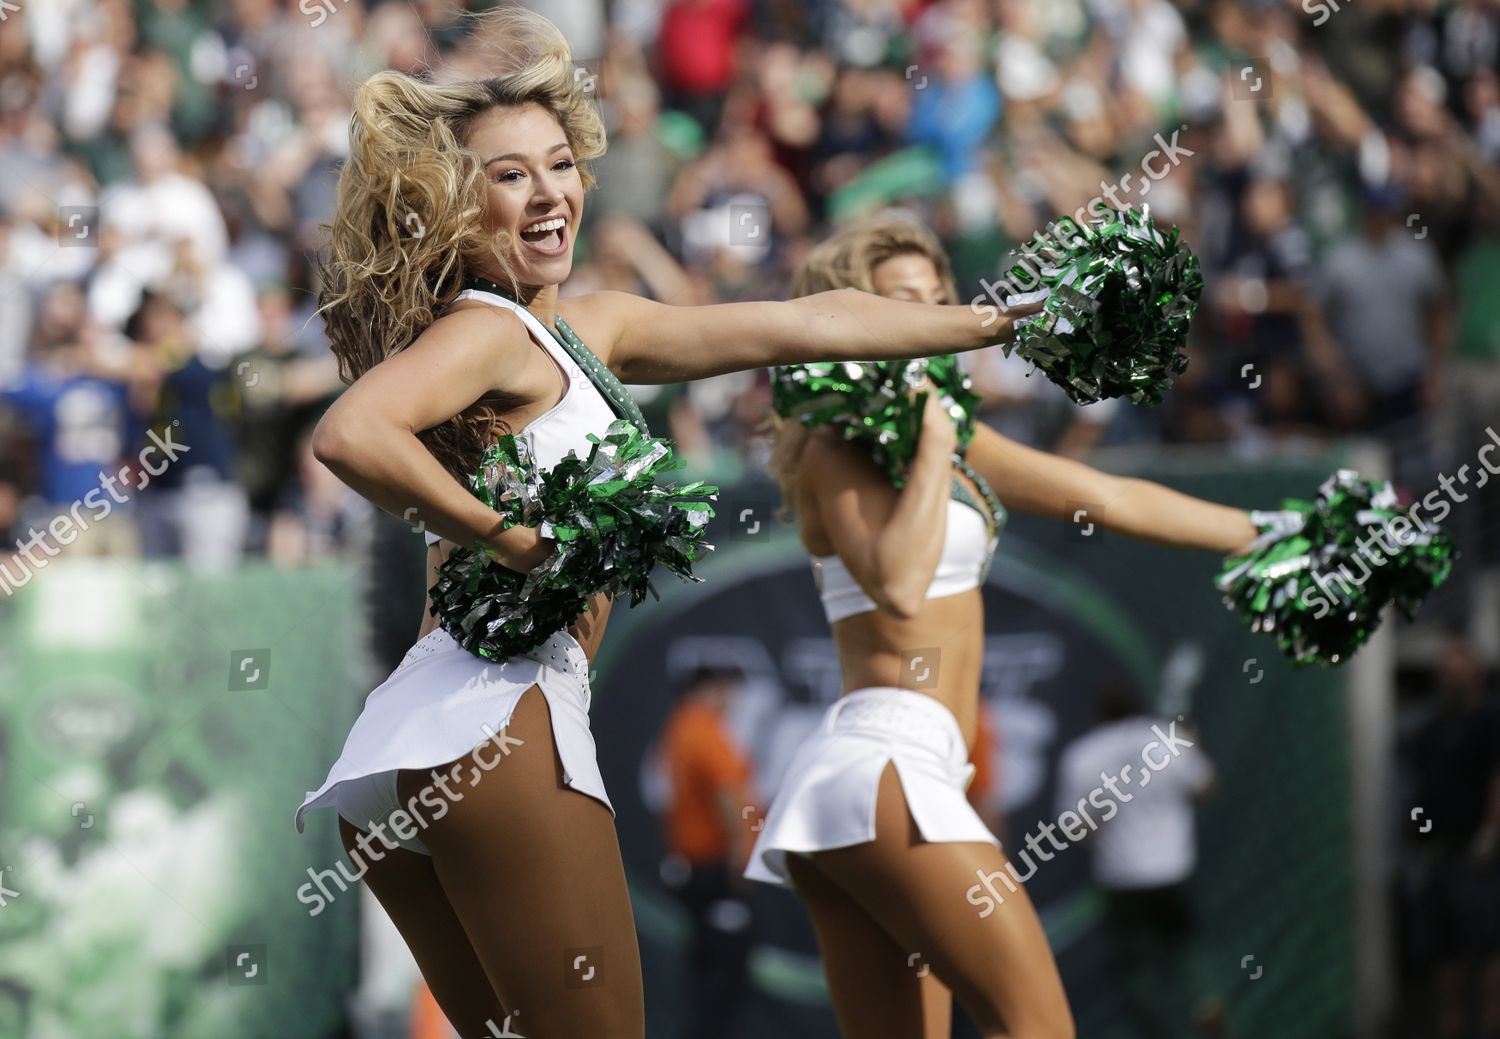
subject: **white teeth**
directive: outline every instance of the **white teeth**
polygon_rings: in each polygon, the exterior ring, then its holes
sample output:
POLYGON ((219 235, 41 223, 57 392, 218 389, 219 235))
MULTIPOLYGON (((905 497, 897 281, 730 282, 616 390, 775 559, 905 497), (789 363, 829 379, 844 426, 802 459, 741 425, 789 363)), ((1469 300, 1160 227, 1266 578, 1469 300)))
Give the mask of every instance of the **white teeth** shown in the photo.
POLYGON ((524 229, 526 233, 555 230, 562 228, 566 225, 566 220, 559 218, 540 222, 524 229))

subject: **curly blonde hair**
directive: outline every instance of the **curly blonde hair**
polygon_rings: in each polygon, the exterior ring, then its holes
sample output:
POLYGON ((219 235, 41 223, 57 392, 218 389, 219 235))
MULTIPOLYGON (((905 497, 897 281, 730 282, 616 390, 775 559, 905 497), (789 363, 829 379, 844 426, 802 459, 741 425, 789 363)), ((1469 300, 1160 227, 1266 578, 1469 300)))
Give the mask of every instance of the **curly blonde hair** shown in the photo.
MULTIPOLYGON (((883 262, 902 255, 918 255, 930 260, 950 300, 957 298, 957 290, 949 259, 935 235, 906 216, 886 213, 846 226, 812 249, 794 272, 789 297, 796 298, 833 289, 854 288, 874 293, 874 272, 883 262)), ((795 519, 795 494, 797 470, 811 430, 798 422, 786 420, 772 413, 769 420, 772 439, 769 467, 780 488, 783 501, 775 516, 788 524, 795 519)))
MULTIPOLYGON (((349 384, 378 363, 405 348, 437 318, 478 264, 499 272, 519 298, 519 286, 511 263, 512 235, 486 230, 487 188, 483 158, 466 145, 474 118, 496 107, 542 106, 558 121, 577 161, 585 191, 596 184, 588 164, 606 151, 606 133, 593 97, 577 78, 566 39, 548 19, 524 8, 506 8, 476 16, 478 38, 497 42, 496 76, 469 82, 436 84, 390 70, 370 77, 356 91, 350 131, 350 154, 340 174, 328 253, 320 265, 320 306, 342 380, 349 384)), ((428 448, 460 481, 466 481, 493 434, 505 428, 497 415, 511 402, 502 394, 486 394, 459 415, 418 434, 428 448)))

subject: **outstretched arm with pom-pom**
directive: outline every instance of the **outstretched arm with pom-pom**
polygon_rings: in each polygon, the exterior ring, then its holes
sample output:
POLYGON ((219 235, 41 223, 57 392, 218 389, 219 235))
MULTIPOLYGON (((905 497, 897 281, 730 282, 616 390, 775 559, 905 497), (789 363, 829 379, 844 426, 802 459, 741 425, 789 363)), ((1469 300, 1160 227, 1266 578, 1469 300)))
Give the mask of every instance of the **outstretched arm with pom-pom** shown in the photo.
POLYGON ((1006 508, 1077 522, 1159 543, 1216 551, 1227 555, 1217 583, 1225 601, 1256 631, 1273 634, 1283 652, 1297 664, 1338 663, 1364 644, 1378 626, 1385 606, 1394 603, 1409 619, 1449 574, 1455 551, 1445 532, 1399 508, 1389 483, 1363 480, 1351 471, 1340 471, 1323 484, 1313 502, 1287 501, 1280 510, 1246 511, 1194 498, 1145 480, 1116 476, 1018 444, 983 426, 977 426, 968 451, 968 461, 989 481, 1006 508))
POLYGON ((1109 474, 1072 459, 1046 453, 1009 439, 989 427, 977 423, 968 451, 967 460, 982 474, 1008 509, 1076 522, 1089 522, 1102 529, 1158 543, 1227 553, 1246 550, 1259 531, 1247 511, 1199 499, 1146 480, 1109 474))
POLYGON ((614 345, 604 360, 623 382, 641 384, 675 383, 774 365, 823 361, 893 360, 977 349, 1008 341, 1017 320, 1039 311, 1039 304, 1016 305, 1003 314, 994 306, 979 308, 956 304, 940 306, 886 298, 872 293, 829 290, 790 300, 738 302, 684 307, 654 302, 627 293, 601 292, 590 295, 588 304, 599 325, 615 332, 599 338, 614 345))
POLYGON ((1322 484, 1312 502, 1287 500, 1280 511, 1252 513, 1260 533, 1247 551, 1227 560, 1217 582, 1228 605, 1243 616, 1254 630, 1273 634, 1282 650, 1297 664, 1340 662, 1364 644, 1378 627, 1384 607, 1394 603, 1409 620, 1429 594, 1449 576, 1455 553, 1449 535, 1400 506, 1390 483, 1362 479, 1352 470, 1340 470, 1322 484))

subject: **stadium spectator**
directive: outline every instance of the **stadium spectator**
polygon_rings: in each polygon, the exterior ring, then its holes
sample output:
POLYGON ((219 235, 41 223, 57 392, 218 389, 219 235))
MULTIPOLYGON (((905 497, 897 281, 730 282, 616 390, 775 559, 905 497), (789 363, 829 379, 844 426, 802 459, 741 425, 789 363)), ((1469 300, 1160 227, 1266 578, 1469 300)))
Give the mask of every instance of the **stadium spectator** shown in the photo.
POLYGON ((1184 729, 1179 746, 1163 748, 1163 725, 1176 735, 1180 726, 1142 711, 1126 686, 1113 682, 1100 687, 1096 709, 1099 725, 1065 747, 1059 760, 1056 799, 1058 811, 1086 812, 1091 799, 1107 787, 1111 797, 1096 831, 1091 828, 1084 839, 1092 854, 1092 873, 1104 896, 1104 925, 1115 971, 1123 991, 1132 1034, 1142 1039, 1164 1039, 1209 1034, 1222 1027, 1224 1009, 1202 976, 1203 957, 1190 884, 1198 860, 1193 802, 1209 795, 1216 784, 1215 767, 1198 746, 1196 734, 1184 729))
POLYGON ((1409 839, 1415 852, 1408 875, 1412 890, 1405 918, 1420 974, 1431 986, 1432 1013, 1421 1019, 1436 1025, 1435 1039, 1500 1035, 1500 707, 1472 645, 1463 637, 1451 636, 1443 643, 1438 661, 1435 696, 1406 745, 1412 775, 1411 803, 1421 810, 1411 816, 1422 825, 1409 839))
POLYGON ((660 747, 672 794, 664 821, 668 857, 662 875, 690 915, 694 939, 690 942, 684 1039, 709 1039, 732 1034, 736 1006, 744 991, 752 922, 743 871, 751 845, 751 816, 758 814, 749 757, 727 728, 725 715, 744 678, 738 670, 703 666, 692 672, 682 684, 678 702, 665 724, 660 747))
POLYGON ((1236 239, 1230 252, 1232 266, 1219 272, 1214 282, 1222 342, 1228 416, 1242 439, 1263 432, 1273 437, 1316 426, 1324 398, 1330 399, 1337 414, 1352 419, 1360 401, 1352 371, 1339 354, 1329 348, 1309 281, 1312 275, 1311 241, 1295 220, 1293 186, 1281 177, 1255 176, 1242 193, 1236 239))
MULTIPOLYGON (((1456 327, 1451 368, 1443 404, 1437 414, 1438 441, 1445 472, 1465 464, 1487 439, 1489 428, 1500 432, 1500 294, 1494 290, 1500 283, 1500 203, 1484 197, 1473 212, 1473 236, 1454 261, 1453 291, 1456 297, 1456 327)), ((1479 565, 1493 566, 1500 561, 1500 546, 1492 533, 1500 528, 1500 482, 1492 480, 1470 492, 1475 501, 1463 517, 1455 517, 1455 530, 1462 538, 1459 546, 1479 565)))
POLYGON ((727 93, 735 75, 738 40, 748 21, 749 6, 745 0, 669 0, 662 13, 658 41, 662 80, 671 106, 685 110, 700 122, 710 136, 716 132, 727 93))
POLYGON ((248 505, 243 487, 235 481, 235 448, 225 402, 230 380, 226 370, 208 365, 199 352, 196 332, 172 297, 148 291, 124 328, 136 354, 132 394, 135 411, 144 419, 148 438, 181 445, 181 456, 156 477, 140 502, 140 523, 143 553, 147 558, 182 557, 192 566, 227 568, 241 559, 248 523, 248 505))
POLYGON ((905 135, 909 142, 928 145, 937 151, 943 175, 951 184, 975 168, 981 147, 999 121, 1002 108, 998 87, 983 66, 982 36, 967 14, 952 9, 971 6, 945 2, 931 8, 917 25, 919 39, 926 37, 921 60, 909 72, 914 78, 915 97, 905 135))
POLYGON ((234 414, 238 480, 246 491, 250 513, 249 550, 265 553, 276 514, 291 506, 298 478, 297 442, 341 387, 332 355, 306 356, 296 351, 294 303, 286 286, 274 282, 263 286, 258 294, 263 340, 258 346, 236 358, 232 368, 239 401, 234 414))
MULTIPOLYGON (((0 402, 14 411, 29 434, 35 466, 33 493, 23 510, 22 529, 46 531, 53 519, 68 513, 102 485, 110 495, 110 514, 91 524, 67 546, 73 555, 127 553, 134 542, 133 531, 120 506, 129 501, 137 477, 127 476, 112 490, 103 480, 118 477, 127 460, 131 426, 127 384, 101 357, 97 331, 87 325, 79 287, 65 283, 53 286, 42 299, 26 365, 18 377, 0 389, 0 402)), ((85 519, 98 515, 92 507, 83 512, 85 519)), ((58 545, 52 544, 48 556, 57 554, 58 545)))
POLYGON ((622 74, 611 95, 611 106, 615 119, 609 129, 609 149, 596 165, 601 182, 619 186, 606 193, 601 193, 592 207, 592 218, 619 216, 634 219, 660 237, 664 229, 665 199, 683 163, 682 157, 669 146, 662 133, 659 90, 651 80, 622 74))
POLYGON ((687 264, 709 266, 715 272, 718 292, 738 287, 746 298, 785 291, 780 268, 770 266, 781 257, 776 248, 787 238, 805 231, 809 218, 805 200, 793 176, 774 161, 771 145, 763 132, 747 124, 725 124, 720 140, 686 166, 671 189, 667 205, 687 264), (764 268, 757 280, 756 268, 764 268))
POLYGON ((1362 402, 1360 428, 1380 435, 1389 449, 1398 478, 1418 486, 1435 471, 1427 442, 1427 420, 1437 405, 1446 374, 1451 319, 1442 270, 1432 246, 1407 234, 1401 220, 1407 209, 1400 191, 1388 185, 1367 191, 1360 236, 1341 243, 1332 250, 1321 273, 1320 291, 1329 329, 1360 384, 1362 402))
POLYGON ((301 431, 295 447, 296 481, 283 508, 274 513, 267 541, 267 553, 273 561, 283 565, 294 565, 341 555, 361 558, 367 555, 374 533, 373 506, 348 492, 347 487, 314 456, 311 446, 312 430, 310 426, 301 431))

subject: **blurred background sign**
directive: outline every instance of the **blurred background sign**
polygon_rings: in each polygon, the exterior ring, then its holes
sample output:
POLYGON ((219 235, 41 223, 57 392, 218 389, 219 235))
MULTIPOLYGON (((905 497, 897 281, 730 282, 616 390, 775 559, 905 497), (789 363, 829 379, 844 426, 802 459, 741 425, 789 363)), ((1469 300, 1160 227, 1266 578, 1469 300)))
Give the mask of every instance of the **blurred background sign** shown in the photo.
POLYGON ((362 644, 360 588, 348 566, 327 566, 299 572, 252 564, 222 575, 189 572, 181 565, 59 560, 25 594, 0 603, 0 640, 5 659, 0 711, 0 881, 9 893, 0 906, 0 1036, 31 1039, 312 1038, 338 1034, 357 967, 357 898, 351 893, 314 917, 297 891, 308 881, 307 862, 331 867, 343 854, 332 826, 297 835, 291 812, 340 743, 369 679, 362 644))

